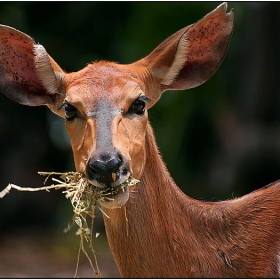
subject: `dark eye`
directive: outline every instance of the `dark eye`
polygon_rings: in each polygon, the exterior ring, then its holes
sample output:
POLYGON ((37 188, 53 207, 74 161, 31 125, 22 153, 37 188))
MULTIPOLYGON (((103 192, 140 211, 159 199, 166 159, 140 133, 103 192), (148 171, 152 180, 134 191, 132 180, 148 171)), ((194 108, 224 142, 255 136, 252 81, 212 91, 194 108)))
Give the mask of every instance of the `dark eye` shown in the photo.
POLYGON ((72 105, 68 103, 64 103, 63 106, 64 111, 66 119, 69 121, 74 119, 77 115, 77 109, 72 105))
POLYGON ((136 113, 136 114, 140 115, 144 113, 145 111, 146 103, 144 99, 144 98, 139 97, 141 98, 139 98, 133 102, 130 108, 130 112, 136 113))

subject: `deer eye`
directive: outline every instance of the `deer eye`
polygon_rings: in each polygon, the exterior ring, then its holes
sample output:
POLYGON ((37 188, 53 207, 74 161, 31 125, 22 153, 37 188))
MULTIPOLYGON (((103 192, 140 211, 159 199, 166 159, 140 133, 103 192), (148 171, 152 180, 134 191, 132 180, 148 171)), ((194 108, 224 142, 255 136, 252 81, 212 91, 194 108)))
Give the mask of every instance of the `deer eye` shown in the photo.
POLYGON ((146 102, 149 101, 147 102, 151 101, 147 98, 143 96, 141 96, 132 103, 130 108, 129 111, 129 112, 134 113, 140 115, 144 114, 146 107, 146 102))
POLYGON ((72 105, 68 103, 64 103, 62 107, 64 111, 66 119, 69 121, 73 120, 77 115, 77 111, 78 112, 76 108, 72 105))

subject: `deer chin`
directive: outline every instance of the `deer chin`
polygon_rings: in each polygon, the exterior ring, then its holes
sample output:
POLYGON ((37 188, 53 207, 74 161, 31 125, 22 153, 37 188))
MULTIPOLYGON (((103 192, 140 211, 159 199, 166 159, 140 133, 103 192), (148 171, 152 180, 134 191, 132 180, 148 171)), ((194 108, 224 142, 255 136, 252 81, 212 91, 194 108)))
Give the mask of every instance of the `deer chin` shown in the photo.
POLYGON ((120 208, 128 201, 129 197, 129 192, 128 187, 124 187, 120 189, 112 194, 110 194, 106 195, 106 198, 99 200, 100 205, 106 208, 107 208, 111 209, 120 208))
POLYGON ((98 201, 101 206, 111 209, 120 208, 128 201, 129 197, 129 189, 130 183, 132 180, 137 181, 139 181, 134 179, 130 179, 130 173, 123 176, 116 181, 111 185, 107 185, 107 186, 94 180, 88 179, 90 184, 94 187, 98 194, 98 201))

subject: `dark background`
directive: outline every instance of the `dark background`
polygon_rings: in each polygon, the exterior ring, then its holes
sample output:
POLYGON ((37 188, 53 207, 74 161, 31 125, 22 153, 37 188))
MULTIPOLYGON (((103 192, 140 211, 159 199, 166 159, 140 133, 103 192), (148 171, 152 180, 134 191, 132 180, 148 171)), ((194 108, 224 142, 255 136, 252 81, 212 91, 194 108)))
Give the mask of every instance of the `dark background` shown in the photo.
MULTIPOLYGON (((213 77, 200 87, 186 91, 165 92, 160 101, 150 111, 150 120, 154 128, 158 145, 169 170, 175 181, 185 193, 194 198, 213 201, 240 196, 257 189, 280 178, 280 62, 280 2, 229 2, 228 6, 235 9, 235 28, 225 60, 213 77)), ((11 26, 29 35, 45 47, 50 54, 66 72, 78 71, 91 61, 103 59, 127 63, 140 59, 148 54, 169 35, 194 22, 218 6, 222 2, 0 2, 0 23, 11 26)), ((72 209, 70 203, 60 191, 29 193, 12 190, 10 194, 0 200, 0 277, 72 277, 74 273, 79 242, 73 231, 66 234, 62 231, 72 219, 72 209)), ((42 186, 43 178, 37 175, 38 171, 66 171, 75 170, 69 140, 64 128, 63 120, 49 112, 46 107, 30 107, 19 105, 0 94, 0 191, 10 183, 34 187, 42 186)), ((96 244, 100 251, 99 257, 102 263, 104 277, 118 276, 107 246, 101 217, 96 220, 96 228, 102 233, 96 244)), ((79 276, 92 277, 87 261, 79 276)))

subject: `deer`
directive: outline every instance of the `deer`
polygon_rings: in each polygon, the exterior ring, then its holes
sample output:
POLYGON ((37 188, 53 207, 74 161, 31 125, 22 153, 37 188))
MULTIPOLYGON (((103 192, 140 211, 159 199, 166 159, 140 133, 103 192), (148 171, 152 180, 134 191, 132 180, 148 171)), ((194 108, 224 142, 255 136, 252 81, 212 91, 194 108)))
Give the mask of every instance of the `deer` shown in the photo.
POLYGON ((70 73, 65 72, 53 59, 42 45, 38 44, 29 36, 13 28, 4 25, 0 25, 0 91, 11 99, 21 104, 31 106, 47 106, 52 112, 65 119, 65 125, 70 137, 76 170, 84 174, 92 185, 101 189, 108 186, 115 188, 131 177, 140 181, 136 184, 114 194, 109 201, 100 201, 100 206, 106 213, 103 218, 109 245, 118 268, 122 277, 161 278, 256 278, 279 277, 280 269, 280 182, 278 181, 238 198, 234 198, 224 201, 210 202, 193 199, 184 193, 175 183, 168 171, 157 146, 153 130, 148 118, 148 111, 160 99, 162 92, 174 90, 185 90, 196 87, 207 81, 215 73, 222 62, 227 51, 234 25, 234 11, 227 12, 227 3, 223 3, 195 23, 181 29, 166 39, 147 56, 130 64, 120 64, 115 62, 101 61, 90 63, 81 70, 70 73))

